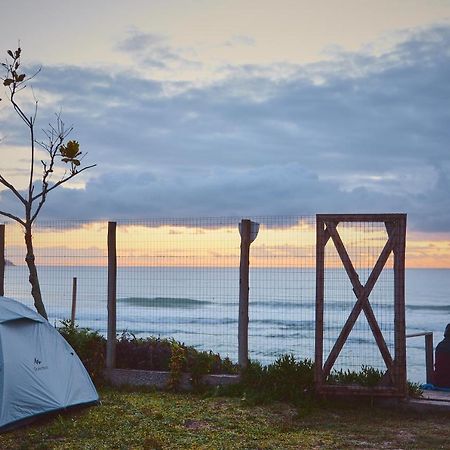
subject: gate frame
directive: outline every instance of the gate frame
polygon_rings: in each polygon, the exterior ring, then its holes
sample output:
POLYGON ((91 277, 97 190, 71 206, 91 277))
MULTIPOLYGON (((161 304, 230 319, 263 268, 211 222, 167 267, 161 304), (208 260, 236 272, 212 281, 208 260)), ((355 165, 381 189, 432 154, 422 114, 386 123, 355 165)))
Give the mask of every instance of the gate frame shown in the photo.
POLYGON ((315 344, 315 387, 318 394, 340 394, 407 397, 405 314, 405 254, 406 232, 406 214, 317 214, 316 219, 316 317, 315 344), (361 312, 364 312, 386 366, 387 370, 379 386, 371 387, 326 384, 326 380, 353 327, 361 312), (332 240, 353 288, 356 298, 356 302, 333 347, 324 364, 323 359, 324 297, 325 265, 325 247, 330 239, 332 240), (365 284, 361 284, 357 273, 337 230, 339 222, 384 222, 387 234, 387 240, 365 284), (394 357, 391 356, 369 301, 370 294, 391 253, 394 259, 394 357))

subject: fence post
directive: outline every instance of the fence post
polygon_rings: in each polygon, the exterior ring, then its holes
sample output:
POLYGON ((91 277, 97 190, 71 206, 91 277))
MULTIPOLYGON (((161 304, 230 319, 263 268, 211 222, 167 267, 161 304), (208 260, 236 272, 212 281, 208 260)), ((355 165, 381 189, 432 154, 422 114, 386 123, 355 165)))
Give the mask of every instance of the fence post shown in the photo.
POLYGON ((428 383, 432 383, 433 381, 433 374, 434 370, 433 365, 434 365, 433 346, 433 333, 427 333, 425 336, 425 346, 426 368, 426 382, 428 383))
POLYGON ((75 325, 76 311, 76 307, 77 287, 77 277, 73 277, 72 294, 72 302, 71 317, 71 321, 72 325, 75 325))
POLYGON ((107 337, 106 360, 106 368, 111 369, 115 368, 116 362, 116 288, 117 268, 116 245, 116 222, 108 222, 108 235, 107 239, 108 247, 108 322, 107 337))
POLYGON ((0 224, 0 296, 4 296, 4 285, 5 265, 5 224, 0 224))
POLYGON ((238 337, 238 362, 242 370, 248 366, 248 327, 249 319, 248 315, 249 293, 249 255, 251 240, 251 220, 243 219, 240 225, 241 242, 240 249, 240 268, 239 291, 239 314, 238 337))

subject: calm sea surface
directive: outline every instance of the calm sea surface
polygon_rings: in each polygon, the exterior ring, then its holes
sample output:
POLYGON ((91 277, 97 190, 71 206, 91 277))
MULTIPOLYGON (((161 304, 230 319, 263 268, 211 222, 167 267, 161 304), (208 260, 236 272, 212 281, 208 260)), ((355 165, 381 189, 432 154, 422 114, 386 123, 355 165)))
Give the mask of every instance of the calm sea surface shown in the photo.
MULTIPOLYGON (((118 269, 117 306, 117 330, 130 332, 137 336, 156 336, 173 338, 203 350, 210 350, 237 359, 237 341, 239 274, 236 268, 168 268, 128 267, 118 269)), ((283 353, 291 353, 300 358, 314 358, 315 300, 315 270, 275 269, 252 269, 250 276, 249 349, 251 358, 267 364, 283 353)), ((70 317, 73 277, 77 277, 77 321, 80 326, 88 326, 106 334, 107 310, 106 304, 107 286, 107 272, 105 267, 39 267, 40 279, 50 321, 56 324, 62 319, 70 317)), ((412 269, 406 271, 406 310, 407 334, 433 331, 435 345, 440 341, 446 324, 450 322, 450 270, 412 269)), ((345 273, 337 269, 328 271, 325 286, 325 301, 324 357, 330 351, 355 301, 355 297, 345 273)), ((359 369, 363 364, 383 368, 383 362, 363 313, 358 320, 334 367, 341 369, 359 369)), ((393 308, 392 304, 393 274, 387 271, 381 278, 370 298, 372 306, 389 347, 393 352, 393 308)), ((16 266, 6 268, 5 294, 32 306, 25 267, 16 266)), ((417 382, 425 382, 424 337, 407 338, 408 379, 417 382)))

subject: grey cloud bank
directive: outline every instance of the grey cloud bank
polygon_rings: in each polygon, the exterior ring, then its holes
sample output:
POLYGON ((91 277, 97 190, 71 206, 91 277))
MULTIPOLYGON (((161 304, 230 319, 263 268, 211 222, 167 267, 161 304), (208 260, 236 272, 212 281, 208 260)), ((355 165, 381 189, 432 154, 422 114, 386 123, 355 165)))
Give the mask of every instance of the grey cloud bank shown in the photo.
MULTIPOLYGON (((294 214, 311 214, 319 212, 408 212, 410 227, 415 230, 450 232, 450 27, 439 26, 413 34, 389 53, 381 55, 340 54, 334 62, 286 68, 287 77, 270 77, 270 67, 228 67, 228 78, 201 86, 183 82, 163 82, 138 74, 77 67, 45 67, 34 84, 36 93, 54 94, 62 107, 65 121, 75 125, 74 137, 81 142, 82 150, 89 152, 89 161, 98 163, 83 189, 61 189, 52 193, 42 214, 43 218, 117 219, 122 218, 294 214)), ((163 66, 174 62, 176 51, 156 36, 138 36, 121 45, 130 52, 134 45, 145 60, 147 44, 163 66)), ((23 132, 18 122, 8 119, 9 143, 18 143, 23 132)), ((54 104, 41 106, 40 117, 45 124, 55 109, 54 104)), ((2 205, 12 201, 5 192, 0 197, 2 205)), ((2 157, 7 157, 8 149, 5 142, 0 149, 2 157)))

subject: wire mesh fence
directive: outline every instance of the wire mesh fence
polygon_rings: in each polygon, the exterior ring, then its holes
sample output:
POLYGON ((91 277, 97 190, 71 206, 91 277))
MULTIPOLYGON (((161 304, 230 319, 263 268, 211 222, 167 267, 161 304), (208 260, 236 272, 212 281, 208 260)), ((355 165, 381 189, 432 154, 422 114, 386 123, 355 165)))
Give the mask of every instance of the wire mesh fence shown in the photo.
POLYGON ((209 350, 234 357, 237 340, 239 277, 239 247, 238 218, 203 218, 199 219, 185 219, 129 221, 120 221, 117 225, 118 280, 117 289, 117 331, 129 331, 139 337, 151 335, 163 338, 171 338, 202 350, 209 350))
MULTIPOLYGON (((124 220, 117 222, 117 333, 127 331, 139 337, 154 336, 174 339, 202 350, 210 350, 237 361, 238 346, 239 275, 240 237, 238 227, 241 218, 220 218, 124 220)), ((291 353, 300 358, 314 358, 315 310, 315 256, 316 222, 314 216, 251 217, 261 225, 258 236, 250 248, 249 358, 267 364, 283 354, 291 353)), ((72 278, 77 277, 76 321, 79 326, 92 328, 106 335, 107 321, 107 222, 53 221, 39 223, 34 230, 36 257, 44 299, 50 322, 56 323, 71 316, 72 278)), ((356 300, 350 283, 335 250, 327 245, 326 294, 329 301, 325 307, 324 353, 330 350, 356 300)), ((386 232, 377 224, 341 224, 340 232, 363 284, 368 277, 386 239, 386 232)), ((6 267, 5 294, 32 306, 22 231, 18 225, 6 224, 6 258, 11 264, 6 267)), ((362 364, 381 368, 383 363, 365 318, 361 316, 350 336, 348 346, 337 361, 337 368, 360 368, 362 364)), ((386 268, 371 296, 371 302, 390 349, 393 342, 393 278, 391 268, 386 268)))
MULTIPOLYGON (((329 355, 355 305, 357 298, 352 284, 334 244, 330 238, 325 248, 324 341, 323 349, 325 358, 329 355)), ((384 222, 342 222, 336 227, 362 286, 366 283, 388 238, 384 222)), ((351 331, 347 340, 334 365, 335 370, 359 370, 363 365, 373 367, 385 372, 386 367, 373 333, 365 314, 362 310, 351 331)), ((390 353, 394 355, 394 282, 393 259, 391 254, 369 297, 369 301, 390 353)))
MULTIPOLYGON (((106 239, 107 223, 82 221, 41 221, 35 225, 33 233, 36 261, 41 289, 50 323, 59 325, 60 321, 71 317, 71 310, 73 278, 77 277, 77 304, 76 317, 80 325, 106 332, 107 314, 105 299, 107 290, 107 250, 106 239)), ((5 269, 5 295, 21 301, 28 306, 33 307, 30 284, 28 280, 28 269, 25 263, 25 254, 24 235, 22 227, 13 223, 6 224, 5 239, 6 243, 5 254, 7 262, 5 269)))
MULTIPOLYGON (((238 347, 239 269, 240 238, 238 228, 240 218, 203 218, 205 219, 150 220, 135 222, 119 221, 117 230, 118 250, 118 330, 126 330, 138 336, 152 335, 175 339, 202 350, 212 350, 237 361, 238 347)), ((258 237, 252 245, 250 260, 249 358, 266 363, 287 352, 304 357, 313 357, 314 338, 314 217, 253 217, 252 220, 261 224, 258 237)))
POLYGON ((271 362, 282 354, 292 354, 299 358, 314 358, 315 293, 315 219, 312 215, 301 217, 256 217, 252 219, 261 224, 258 236, 250 248, 250 293, 249 316, 249 349, 250 357, 266 364, 271 362))

